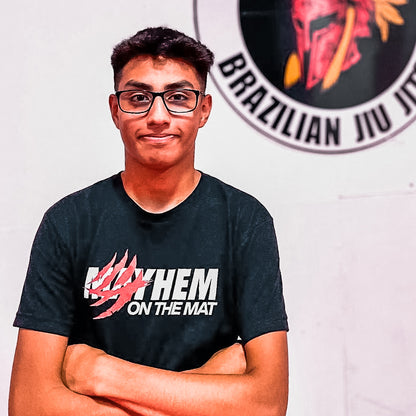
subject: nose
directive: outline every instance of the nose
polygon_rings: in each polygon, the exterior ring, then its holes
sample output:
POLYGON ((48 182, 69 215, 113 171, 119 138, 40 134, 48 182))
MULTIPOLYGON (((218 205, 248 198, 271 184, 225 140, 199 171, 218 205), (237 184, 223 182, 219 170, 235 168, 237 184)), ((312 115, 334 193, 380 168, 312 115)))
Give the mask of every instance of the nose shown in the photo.
POLYGON ((163 102, 162 97, 158 96, 159 97, 155 97, 153 104, 149 111, 147 115, 147 120, 148 124, 157 125, 170 123, 170 114, 163 102))

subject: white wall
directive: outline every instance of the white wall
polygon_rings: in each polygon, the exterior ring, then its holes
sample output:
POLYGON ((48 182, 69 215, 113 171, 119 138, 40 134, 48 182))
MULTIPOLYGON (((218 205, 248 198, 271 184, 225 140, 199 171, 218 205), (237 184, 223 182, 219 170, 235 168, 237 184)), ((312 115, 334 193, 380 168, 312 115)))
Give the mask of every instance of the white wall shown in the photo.
MULTIPOLYGON (((416 337, 414 329, 416 306, 415 252, 416 248, 416 124, 385 144, 360 152, 335 156, 310 154, 283 147, 250 128, 227 104, 211 82, 208 87, 214 98, 214 110, 210 121, 198 137, 197 164, 199 168, 255 195, 268 207, 275 219, 280 246, 285 294, 290 323, 290 390, 289 415, 383 416, 416 414, 416 337)), ((0 376, 0 405, 6 409, 10 373, 17 331, 12 325, 24 278, 32 239, 45 209, 62 196, 123 169, 122 145, 107 110, 107 96, 112 90, 112 76, 109 58, 113 45, 145 26, 166 24, 194 36, 192 0, 132 0, 120 2, 101 0, 63 2, 47 0, 40 2, 23 0, 4 6, 0 17, 2 98, 1 103, 1 191, 0 246, 2 254, 0 276, 3 287, 0 303, 0 358, 3 370, 0 376)))

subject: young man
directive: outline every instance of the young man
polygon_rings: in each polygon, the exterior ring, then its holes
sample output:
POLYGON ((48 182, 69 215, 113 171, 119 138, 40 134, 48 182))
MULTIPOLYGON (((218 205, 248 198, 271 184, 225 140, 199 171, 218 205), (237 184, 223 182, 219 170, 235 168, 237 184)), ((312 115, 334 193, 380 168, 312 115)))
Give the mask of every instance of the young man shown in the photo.
POLYGON ((273 222, 265 208, 253 198, 195 169, 194 164, 195 142, 198 130, 205 125, 211 110, 211 96, 205 94, 206 77, 213 60, 213 54, 200 43, 176 31, 165 28, 149 28, 115 46, 112 59, 116 92, 109 99, 112 118, 121 135, 125 150, 125 171, 65 198, 53 206, 45 215, 34 242, 27 276, 15 325, 20 327, 11 384, 10 415, 136 415, 285 415, 288 378, 286 333, 287 325, 273 222), (243 344, 235 344, 239 336, 243 344))

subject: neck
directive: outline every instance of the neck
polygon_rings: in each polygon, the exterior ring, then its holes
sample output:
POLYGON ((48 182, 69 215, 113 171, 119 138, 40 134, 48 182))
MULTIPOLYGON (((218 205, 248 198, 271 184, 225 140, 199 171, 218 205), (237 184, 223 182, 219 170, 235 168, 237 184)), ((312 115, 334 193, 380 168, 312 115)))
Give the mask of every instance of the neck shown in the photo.
POLYGON ((143 209, 152 213, 160 213, 168 211, 183 202, 194 190, 198 184, 202 174, 194 168, 181 171, 175 166, 162 170, 157 170, 144 168, 138 169, 131 169, 126 163, 126 168, 122 175, 122 180, 126 193, 143 209))

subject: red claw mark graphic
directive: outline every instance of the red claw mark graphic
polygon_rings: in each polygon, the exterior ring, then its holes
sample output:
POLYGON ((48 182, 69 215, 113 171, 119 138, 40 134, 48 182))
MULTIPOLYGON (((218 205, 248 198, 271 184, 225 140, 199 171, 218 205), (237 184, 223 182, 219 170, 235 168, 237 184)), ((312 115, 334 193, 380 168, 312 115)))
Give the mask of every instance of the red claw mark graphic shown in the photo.
POLYGON ((117 298, 113 305, 93 319, 102 319, 110 316, 121 309, 132 297, 137 290, 150 284, 151 283, 143 280, 143 271, 141 270, 136 278, 129 282, 134 275, 137 263, 137 257, 135 255, 127 268, 122 271, 126 264, 128 256, 128 249, 120 262, 114 265, 116 258, 117 252, 112 259, 94 278, 90 285, 103 279, 99 286, 88 289, 89 293, 100 297, 101 298, 90 306, 100 306, 116 295, 117 298), (113 266, 113 268, 110 274, 104 278, 104 277, 113 266), (112 284, 112 289, 107 288, 112 284))

